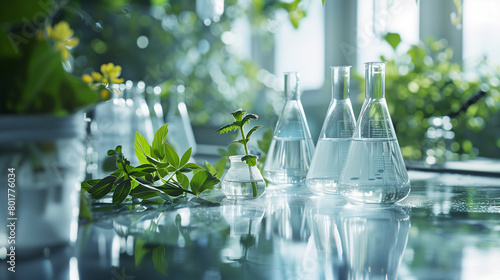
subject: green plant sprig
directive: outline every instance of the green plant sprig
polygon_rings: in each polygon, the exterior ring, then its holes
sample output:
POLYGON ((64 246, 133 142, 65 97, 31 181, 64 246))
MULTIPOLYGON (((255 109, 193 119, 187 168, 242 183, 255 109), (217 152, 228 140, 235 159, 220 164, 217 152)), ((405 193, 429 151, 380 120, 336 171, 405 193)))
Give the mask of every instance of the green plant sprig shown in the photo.
MULTIPOLYGON (((241 134, 241 139, 235 140, 230 142, 229 144, 236 143, 243 145, 245 153, 241 160, 246 162, 249 167, 257 165, 257 156, 250 154, 247 145, 250 140, 251 135, 258 129, 262 127, 262 125, 253 126, 245 135, 244 126, 252 120, 257 120, 259 115, 253 114, 246 114, 245 110, 240 109, 231 113, 234 119, 234 121, 219 128, 216 132, 222 134, 230 132, 239 130, 241 134)), ((254 181, 252 183, 253 196, 256 197, 257 195, 257 185, 254 181)))
POLYGON ((129 196, 145 200, 160 198, 163 202, 172 203, 172 198, 187 194, 198 195, 204 191, 211 188, 220 182, 217 178, 213 167, 206 162, 206 169, 199 165, 189 162, 191 155, 191 147, 180 158, 172 147, 165 141, 168 131, 168 123, 159 128, 154 135, 154 139, 151 146, 141 134, 136 132, 134 144, 135 153, 141 165, 133 167, 122 153, 122 147, 118 146, 113 150, 108 150, 108 155, 116 159, 117 169, 108 176, 102 179, 83 181, 82 186, 93 198, 98 199, 103 197, 113 191, 113 203, 121 203, 129 196), (185 175, 193 171, 193 176, 191 180, 185 175))

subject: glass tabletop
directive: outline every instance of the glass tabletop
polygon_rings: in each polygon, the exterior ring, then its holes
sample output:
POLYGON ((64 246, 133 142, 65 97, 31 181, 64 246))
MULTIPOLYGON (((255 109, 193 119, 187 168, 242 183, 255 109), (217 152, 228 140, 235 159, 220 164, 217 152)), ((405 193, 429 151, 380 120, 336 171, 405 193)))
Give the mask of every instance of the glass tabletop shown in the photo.
POLYGON ((105 201, 93 204, 94 221, 82 220, 79 226, 79 235, 77 244, 30 259, 19 261, 16 273, 8 273, 4 262, 0 266, 1 279, 88 279, 303 279, 498 279, 500 272, 500 178, 444 173, 410 171, 412 189, 408 198, 395 205, 356 205, 347 203, 338 195, 320 196, 310 193, 304 185, 294 185, 286 187, 268 186, 265 195, 257 200, 235 201, 226 199, 219 190, 214 190, 200 198, 188 197, 172 205, 110 204, 105 201))

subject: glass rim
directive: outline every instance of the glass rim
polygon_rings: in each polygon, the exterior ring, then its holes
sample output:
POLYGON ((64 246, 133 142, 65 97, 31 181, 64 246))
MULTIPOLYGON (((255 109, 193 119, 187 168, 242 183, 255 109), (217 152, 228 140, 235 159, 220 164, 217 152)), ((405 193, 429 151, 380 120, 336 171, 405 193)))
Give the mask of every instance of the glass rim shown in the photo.
MULTIPOLYGON (((247 155, 231 155, 233 156, 229 156, 230 161, 231 160, 235 160, 240 159, 245 156, 247 155)), ((258 155, 257 155, 252 155, 255 156, 258 161, 259 157, 258 155)), ((243 160, 242 162, 244 162, 243 160)))
POLYGON ((341 68, 352 68, 352 66, 350 65, 337 65, 335 66, 330 66, 330 69, 341 68))
POLYGON ((366 65, 364 66, 375 65, 385 65, 388 63, 384 61, 370 61, 372 62, 367 62, 363 63, 366 65))

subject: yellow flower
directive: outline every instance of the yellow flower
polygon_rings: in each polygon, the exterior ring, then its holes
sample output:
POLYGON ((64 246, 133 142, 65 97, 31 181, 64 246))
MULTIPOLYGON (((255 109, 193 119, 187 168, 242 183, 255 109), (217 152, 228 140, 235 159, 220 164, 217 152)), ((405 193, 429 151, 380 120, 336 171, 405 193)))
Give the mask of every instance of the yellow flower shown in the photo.
POLYGON ((66 61, 69 57, 69 50, 78 45, 80 40, 77 37, 73 37, 74 31, 70 28, 68 23, 66 21, 62 21, 58 23, 53 27, 47 25, 46 30, 48 37, 54 40, 54 48, 59 50, 62 56, 66 61))
POLYGON ((110 95, 109 91, 106 89, 102 89, 100 92, 101 99, 105 100, 108 99, 108 98, 110 95))
POLYGON ((84 74, 83 76, 82 74, 82 80, 87 83, 90 84, 95 80, 88 74, 84 74))
POLYGON ((97 72, 92 72, 92 74, 91 74, 93 79, 97 82, 102 82, 103 78, 101 74, 97 72))
POLYGON ((118 65, 115 66, 112 62, 107 64, 103 64, 100 69, 102 74, 103 74, 103 83, 118 84, 122 83, 125 80, 122 78, 117 78, 120 76, 122 68, 118 65))
POLYGON ((112 87, 114 83, 115 84, 123 83, 124 79, 119 77, 122 69, 119 65, 116 66, 112 63, 107 63, 100 66, 101 73, 97 72, 92 72, 90 75, 86 74, 82 75, 82 80, 87 83, 88 83, 90 87, 94 89, 98 95, 101 101, 105 101, 111 99, 114 93, 119 94, 121 93, 117 89, 112 87))

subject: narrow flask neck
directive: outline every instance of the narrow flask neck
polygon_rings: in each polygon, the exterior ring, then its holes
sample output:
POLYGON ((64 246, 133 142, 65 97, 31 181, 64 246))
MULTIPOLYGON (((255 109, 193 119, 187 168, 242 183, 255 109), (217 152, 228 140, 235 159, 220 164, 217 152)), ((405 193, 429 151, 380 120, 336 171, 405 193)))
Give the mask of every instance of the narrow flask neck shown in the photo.
POLYGON ((285 80, 284 87, 285 97, 287 101, 295 100, 299 101, 300 99, 299 77, 299 73, 297 72, 290 72, 284 74, 284 82, 285 80))
POLYGON ((385 98, 385 62, 370 62, 365 64, 365 98, 373 98, 378 99, 385 98))
POLYGON ((350 90, 350 66, 336 66, 331 68, 332 93, 332 99, 345 99, 349 98, 350 90))

